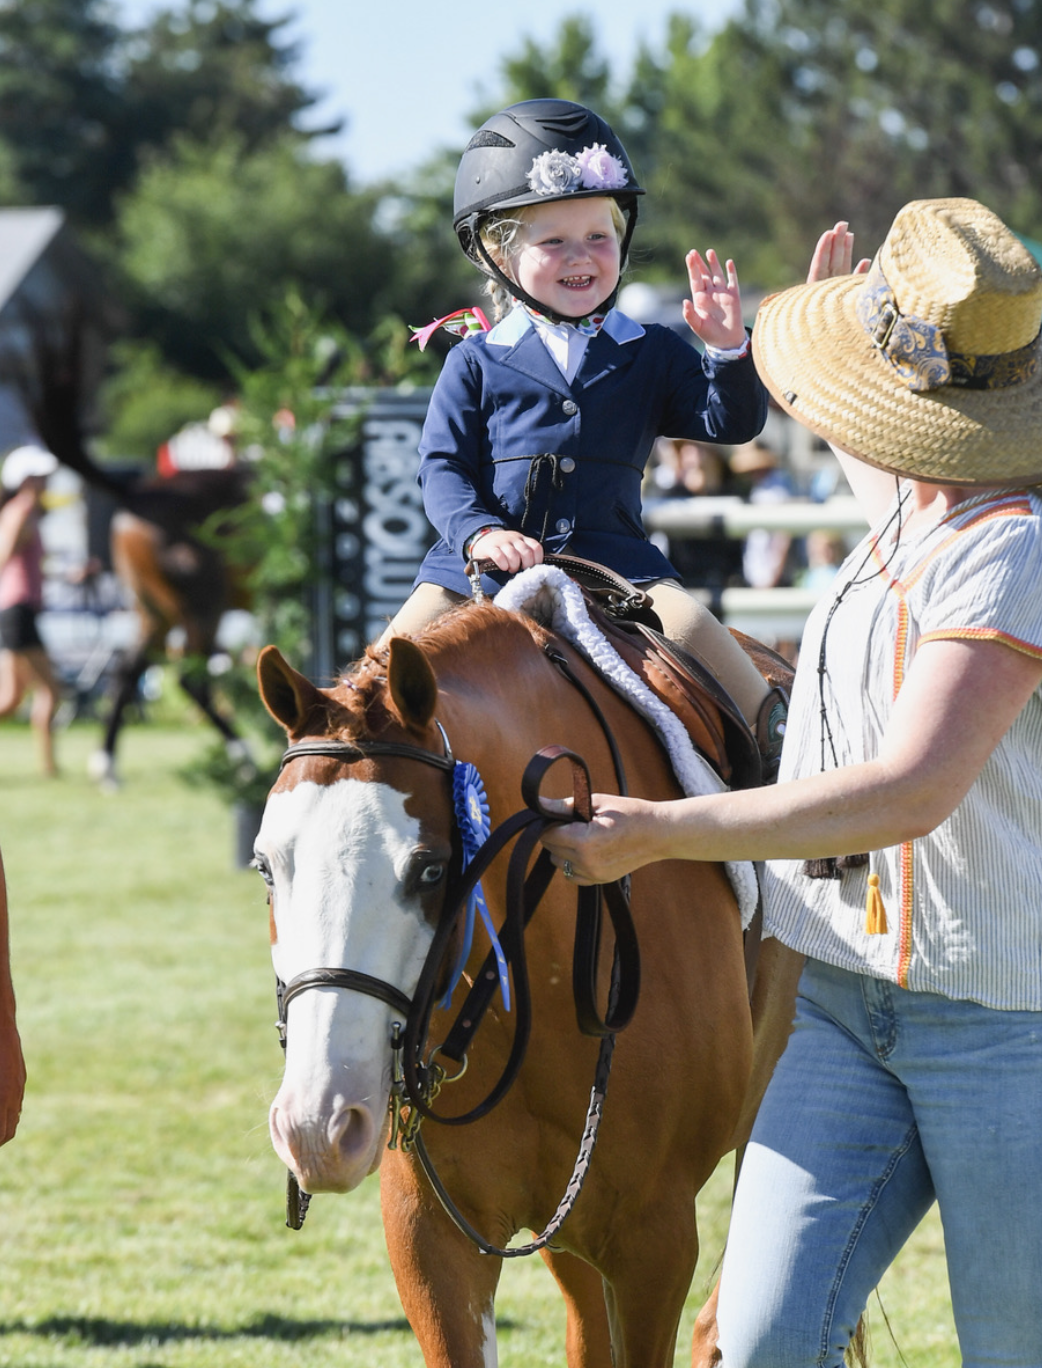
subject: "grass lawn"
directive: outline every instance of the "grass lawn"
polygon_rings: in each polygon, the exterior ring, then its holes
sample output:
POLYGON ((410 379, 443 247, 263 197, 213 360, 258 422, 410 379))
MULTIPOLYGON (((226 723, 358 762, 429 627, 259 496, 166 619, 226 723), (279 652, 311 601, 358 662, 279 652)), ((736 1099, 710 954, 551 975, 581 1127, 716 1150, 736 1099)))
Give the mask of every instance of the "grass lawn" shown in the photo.
MULTIPOLYGON (((417 1365, 421 1357, 401 1312, 386 1259, 374 1180, 349 1197, 318 1199, 300 1234, 283 1226, 284 1172, 270 1148, 265 1115, 280 1074, 265 902, 257 875, 233 868, 232 817, 217 799, 180 781, 176 770, 209 742, 194 724, 135 726, 122 739, 123 791, 99 795, 85 777, 86 756, 96 743, 95 728, 77 725, 57 737, 63 778, 43 781, 25 725, 0 725, 0 837, 9 883, 14 974, 30 1080, 19 1135, 0 1155, 0 1368, 286 1368, 417 1365)), ((938 1224, 929 1220, 883 1286, 883 1300, 905 1359, 918 1368, 954 1368, 957 1363, 938 1224)), ((563 1363, 563 1316, 555 1288, 538 1259, 508 1265, 499 1297, 501 1368, 563 1363)), ((679 1341, 676 1364, 688 1361, 691 1324, 713 1275, 725 1231, 730 1174, 723 1165, 703 1197, 703 1254, 679 1341)), ((883 1368, 903 1363, 874 1307, 873 1362, 883 1368)))

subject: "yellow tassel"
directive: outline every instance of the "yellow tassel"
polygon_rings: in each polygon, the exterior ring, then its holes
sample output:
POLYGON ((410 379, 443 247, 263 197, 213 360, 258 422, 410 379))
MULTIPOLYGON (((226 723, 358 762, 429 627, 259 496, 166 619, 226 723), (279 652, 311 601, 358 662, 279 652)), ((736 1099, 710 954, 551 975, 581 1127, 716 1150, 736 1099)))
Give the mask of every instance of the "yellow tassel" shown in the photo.
POLYGON ((887 934, 888 926, 885 908, 879 890, 879 878, 878 874, 873 873, 868 876, 868 884, 866 904, 866 933, 871 934, 887 934))

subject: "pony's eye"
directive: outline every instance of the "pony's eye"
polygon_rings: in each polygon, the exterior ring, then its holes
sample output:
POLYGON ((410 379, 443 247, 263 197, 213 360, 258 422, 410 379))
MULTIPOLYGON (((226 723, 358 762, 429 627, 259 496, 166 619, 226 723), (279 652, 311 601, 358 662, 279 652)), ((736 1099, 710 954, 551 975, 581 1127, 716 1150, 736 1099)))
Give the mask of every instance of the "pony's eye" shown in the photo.
POLYGON ((269 887, 272 885, 273 881, 271 870, 266 858, 256 853, 252 865, 258 872, 269 887))
POLYGON ((421 887, 429 888, 440 882, 445 874, 446 866, 444 861, 434 861, 424 866, 419 873, 418 882, 421 887))

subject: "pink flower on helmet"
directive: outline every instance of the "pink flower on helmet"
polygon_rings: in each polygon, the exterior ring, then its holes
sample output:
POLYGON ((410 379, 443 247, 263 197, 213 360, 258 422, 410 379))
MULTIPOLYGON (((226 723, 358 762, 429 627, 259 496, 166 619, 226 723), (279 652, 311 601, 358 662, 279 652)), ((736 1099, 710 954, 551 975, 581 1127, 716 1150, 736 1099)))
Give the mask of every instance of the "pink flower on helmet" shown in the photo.
POLYGON ((578 188, 582 182, 582 170, 578 159, 555 148, 534 158, 527 178, 530 189, 535 193, 541 195, 562 195, 578 188))
POLYGON ((584 188, 589 189, 617 190, 625 187, 628 181, 628 174, 622 161, 608 152, 605 145, 594 144, 580 151, 577 157, 581 172, 581 181, 584 188))

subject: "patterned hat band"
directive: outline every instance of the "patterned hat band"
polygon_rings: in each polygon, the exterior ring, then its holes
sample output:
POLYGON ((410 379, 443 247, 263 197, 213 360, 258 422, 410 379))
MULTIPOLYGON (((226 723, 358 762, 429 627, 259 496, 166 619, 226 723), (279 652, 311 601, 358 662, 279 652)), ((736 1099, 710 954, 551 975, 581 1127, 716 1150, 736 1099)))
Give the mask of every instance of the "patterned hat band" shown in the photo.
POLYGON ((1006 389, 1023 383, 1035 374, 1039 365, 1039 335, 1025 346, 1010 352, 990 355, 949 351, 940 328, 918 317, 901 313, 890 286, 877 260, 866 277, 856 303, 856 315, 873 344, 888 361, 906 386, 917 394, 949 386, 977 390, 1006 389))

